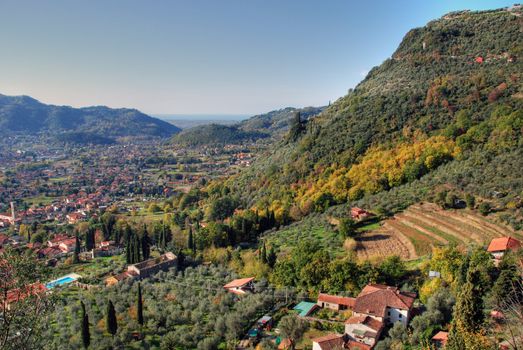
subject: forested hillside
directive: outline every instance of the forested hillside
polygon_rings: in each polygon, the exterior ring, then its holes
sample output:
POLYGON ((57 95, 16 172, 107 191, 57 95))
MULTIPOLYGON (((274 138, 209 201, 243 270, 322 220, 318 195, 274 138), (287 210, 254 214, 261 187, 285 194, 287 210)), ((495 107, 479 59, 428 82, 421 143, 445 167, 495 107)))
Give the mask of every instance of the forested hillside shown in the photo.
POLYGON ((90 140, 95 143, 104 142, 110 142, 110 138, 130 136, 147 136, 168 137, 181 130, 175 126, 144 114, 134 109, 113 109, 103 106, 80 108, 74 108, 67 106, 46 105, 28 96, 6 96, 0 94, 0 133, 11 133, 15 132, 30 133, 47 132, 51 134, 60 136, 64 141, 76 141, 83 143, 90 140))
POLYGON ((321 107, 308 107, 300 109, 288 107, 283 109, 269 112, 265 114, 257 115, 233 125, 229 126, 214 124, 193 127, 188 129, 173 137, 173 143, 182 146, 195 146, 225 144, 239 144, 248 141, 253 141, 274 136, 280 137, 288 130, 295 112, 300 112, 304 121, 320 113, 325 108, 321 107))
POLYGON ((210 124, 208 125, 197 126, 183 131, 173 137, 173 143, 182 146, 198 146, 205 145, 236 144, 248 141, 253 141, 257 139, 269 137, 269 135, 264 133, 252 131, 253 132, 244 131, 235 126, 229 126, 217 124, 210 124))
MULTIPOLYGON (((407 33, 396 52, 380 66, 372 69, 364 80, 353 90, 327 108, 318 117, 305 121, 288 136, 239 176, 228 181, 225 185, 247 207, 271 207, 277 218, 288 217, 296 221, 314 211, 322 211, 331 206, 372 197, 426 178, 425 183, 438 183, 490 199, 499 199, 500 191, 512 199, 503 201, 515 211, 512 220, 520 215, 522 183, 519 175, 509 169, 517 160, 517 150, 522 147, 523 108, 523 93, 521 81, 523 69, 522 10, 496 10, 494 11, 453 13, 407 33), (447 163, 456 172, 448 184, 433 176, 434 171, 447 163), (489 192, 475 184, 488 171, 489 192), (499 171, 490 170, 496 163, 499 171)), ((435 186, 428 186, 415 196, 418 201, 434 195, 435 186)), ((393 208, 389 203, 383 203, 384 207, 397 210, 406 203, 393 208)))

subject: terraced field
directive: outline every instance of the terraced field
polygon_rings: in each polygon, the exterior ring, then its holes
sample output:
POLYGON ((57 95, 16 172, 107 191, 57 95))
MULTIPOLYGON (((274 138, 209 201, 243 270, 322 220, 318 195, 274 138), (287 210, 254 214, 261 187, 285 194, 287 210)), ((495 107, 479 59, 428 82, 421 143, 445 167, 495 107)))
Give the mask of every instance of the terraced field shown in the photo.
POLYGON ((380 256, 398 255, 407 260, 428 254, 434 246, 452 243, 462 245, 472 242, 483 245, 487 244, 492 238, 502 236, 511 235, 517 238, 522 238, 521 233, 515 232, 509 228, 492 222, 488 219, 468 209, 454 210, 444 210, 435 204, 425 203, 414 205, 391 219, 382 222, 380 227, 374 230, 363 232, 357 239, 356 252, 359 258, 364 259, 380 256))

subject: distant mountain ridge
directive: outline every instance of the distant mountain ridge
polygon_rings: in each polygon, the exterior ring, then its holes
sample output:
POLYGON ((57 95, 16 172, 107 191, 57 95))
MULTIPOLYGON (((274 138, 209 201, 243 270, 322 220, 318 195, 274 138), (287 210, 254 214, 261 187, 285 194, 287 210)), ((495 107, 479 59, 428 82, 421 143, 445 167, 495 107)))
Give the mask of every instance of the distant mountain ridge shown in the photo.
POLYGON ((299 109, 291 107, 287 107, 279 110, 275 110, 264 114, 257 115, 239 122, 235 124, 226 126, 218 123, 196 126, 185 130, 174 136, 172 143, 183 146, 196 146, 222 144, 234 144, 282 135, 288 130, 293 114, 299 111, 303 120, 307 120, 323 111, 325 107, 308 107, 299 109))
POLYGON ((81 136, 81 139, 88 140, 90 135, 95 139, 110 139, 133 136, 140 137, 168 137, 180 131, 178 127, 156 118, 147 115, 135 109, 120 108, 114 109, 104 106, 96 106, 80 108, 75 108, 68 106, 47 105, 29 96, 8 96, 0 94, 0 134, 17 132, 24 133, 35 133, 46 132, 56 136, 72 133, 81 136))

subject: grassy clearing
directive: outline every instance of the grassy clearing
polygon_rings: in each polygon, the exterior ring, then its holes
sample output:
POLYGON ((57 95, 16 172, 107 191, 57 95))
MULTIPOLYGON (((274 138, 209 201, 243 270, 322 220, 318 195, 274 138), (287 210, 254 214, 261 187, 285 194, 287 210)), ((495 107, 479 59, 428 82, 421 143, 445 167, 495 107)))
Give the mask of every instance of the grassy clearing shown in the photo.
POLYGON ((344 253, 343 244, 343 239, 337 232, 333 230, 329 224, 325 222, 319 217, 308 218, 297 224, 291 225, 276 231, 268 233, 264 238, 269 246, 273 246, 287 253, 301 241, 308 240, 318 242, 322 247, 327 248, 332 252, 337 255, 344 253))

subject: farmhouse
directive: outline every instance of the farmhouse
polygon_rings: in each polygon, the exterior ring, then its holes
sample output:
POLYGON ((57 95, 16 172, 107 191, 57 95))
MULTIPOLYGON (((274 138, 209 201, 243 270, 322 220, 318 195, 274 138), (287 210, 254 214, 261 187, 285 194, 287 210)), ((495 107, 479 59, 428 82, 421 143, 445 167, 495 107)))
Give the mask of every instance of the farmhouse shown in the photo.
POLYGON ((383 322, 377 320, 369 316, 354 316, 345 321, 345 333, 355 342, 360 343, 373 347, 376 343, 379 338, 384 327, 383 322))
POLYGON ((351 215, 353 219, 358 220, 362 220, 371 216, 373 215, 369 212, 365 210, 358 207, 354 207, 352 208, 351 209, 351 215))
POLYGON ((65 234, 56 234, 53 239, 49 240, 47 243, 48 247, 58 247, 62 241, 67 240, 65 239, 71 238, 67 235, 65 234))
POLYGON ((329 334, 324 336, 312 339, 312 350, 339 350, 344 348, 344 336, 340 334, 329 334))
POLYGON ((345 344, 347 349, 354 350, 371 350, 372 348, 372 347, 363 343, 358 342, 353 340, 350 340, 345 344))
POLYGON ((353 311, 354 316, 369 316, 381 322, 390 323, 400 322, 407 326, 411 315, 412 308, 415 298, 415 294, 401 291, 397 288, 384 285, 374 284, 369 284, 359 294, 355 301, 353 311))
POLYGON ((511 237, 502 237, 498 238, 494 238, 490 243, 487 250, 492 255, 494 259, 501 259, 507 251, 512 250, 516 250, 521 247, 521 243, 517 240, 511 237))
POLYGON ((353 309, 355 300, 356 299, 348 297, 344 297, 320 293, 318 297, 317 304, 319 307, 332 309, 337 311, 349 309, 353 309))
POLYGON ((254 291, 254 287, 253 280, 254 282, 254 277, 248 277, 250 278, 237 279, 230 282, 222 287, 224 288, 228 291, 232 293, 239 294, 245 294, 248 292, 252 292, 254 291))
POLYGON ((51 247, 46 247, 41 249, 37 251, 37 254, 38 258, 42 259, 44 258, 48 259, 52 259, 57 258, 63 255, 63 254, 62 250, 55 246, 51 247))
POLYGON ((117 275, 110 276, 105 279, 105 283, 107 287, 113 286, 124 280, 128 278, 134 278, 135 276, 126 271, 117 275))
POLYGON ((128 265, 127 270, 117 275, 113 275, 106 278, 105 281, 106 286, 111 286, 115 285, 124 280, 128 278, 137 279, 141 279, 149 277, 155 274, 160 271, 165 271, 177 264, 177 257, 172 252, 168 252, 156 258, 149 259, 142 262, 136 264, 128 265))
POLYGON ((139 263, 128 266, 127 272, 135 276, 139 279, 146 278, 162 270, 164 271, 169 269, 177 264, 177 257, 171 252, 169 252, 164 254, 157 258, 149 259, 139 263))
POLYGON ((68 238, 64 240, 63 240, 59 243, 58 248, 64 253, 68 253, 72 252, 75 248, 76 244, 76 238, 68 238))
POLYGON ((431 338, 431 341, 437 349, 443 349, 446 345, 448 338, 448 332, 440 331, 438 333, 431 338))

